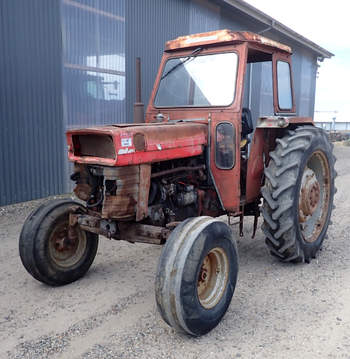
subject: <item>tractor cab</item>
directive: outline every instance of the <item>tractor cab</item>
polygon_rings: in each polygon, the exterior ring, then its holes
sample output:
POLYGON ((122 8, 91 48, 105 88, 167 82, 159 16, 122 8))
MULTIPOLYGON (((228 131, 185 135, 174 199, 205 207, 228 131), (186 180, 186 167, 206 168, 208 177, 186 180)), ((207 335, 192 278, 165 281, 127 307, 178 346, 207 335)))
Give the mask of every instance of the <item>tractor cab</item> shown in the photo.
POLYGON ((182 123, 186 122, 203 123, 208 124, 208 163, 213 181, 216 187, 223 207, 232 212, 239 212, 241 205, 255 201, 259 195, 261 178, 263 169, 263 144, 262 131, 257 131, 252 135, 254 128, 264 126, 279 128, 279 124, 288 122, 287 116, 295 116, 295 108, 291 67, 291 48, 256 34, 248 32, 234 32, 227 30, 211 32, 181 37, 166 43, 165 50, 147 110, 146 123, 182 123), (263 93, 270 102, 264 105, 264 113, 259 113, 260 104, 253 103, 256 92, 252 87, 252 78, 257 75, 261 76, 265 88, 263 93), (259 65, 259 74, 255 72, 259 65), (252 143, 257 144, 255 149, 252 143))

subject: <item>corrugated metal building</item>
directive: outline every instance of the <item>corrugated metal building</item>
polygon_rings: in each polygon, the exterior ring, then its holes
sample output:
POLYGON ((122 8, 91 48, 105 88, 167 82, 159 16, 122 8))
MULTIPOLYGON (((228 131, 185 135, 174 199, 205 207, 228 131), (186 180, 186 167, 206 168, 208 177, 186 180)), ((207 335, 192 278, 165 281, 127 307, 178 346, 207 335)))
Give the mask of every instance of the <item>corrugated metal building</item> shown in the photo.
MULTIPOLYGON (((0 205, 23 201, 69 191, 68 170, 64 132, 67 127, 72 127, 132 121, 132 107, 135 96, 135 57, 142 57, 142 100, 147 104, 165 41, 182 35, 226 28, 233 30, 247 30, 259 33, 293 47, 294 84, 298 114, 304 116, 313 116, 317 59, 332 56, 328 52, 241 0, 34 0, 2 0, 0 4, 0 122, 0 205)), ((245 106, 250 107, 254 116, 271 114, 272 90, 270 68, 262 77, 263 64, 251 64, 246 87, 245 106)))

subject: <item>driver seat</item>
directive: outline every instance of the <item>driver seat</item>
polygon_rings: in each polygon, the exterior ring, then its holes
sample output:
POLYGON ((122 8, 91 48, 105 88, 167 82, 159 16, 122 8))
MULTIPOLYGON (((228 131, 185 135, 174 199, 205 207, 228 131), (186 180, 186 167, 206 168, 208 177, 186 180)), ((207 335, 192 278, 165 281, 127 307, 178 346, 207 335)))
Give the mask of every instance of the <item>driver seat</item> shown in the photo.
POLYGON ((249 142, 249 140, 248 135, 253 132, 254 128, 253 129, 253 124, 251 112, 249 108, 243 108, 242 111, 242 126, 241 139, 240 148, 244 148, 249 142))

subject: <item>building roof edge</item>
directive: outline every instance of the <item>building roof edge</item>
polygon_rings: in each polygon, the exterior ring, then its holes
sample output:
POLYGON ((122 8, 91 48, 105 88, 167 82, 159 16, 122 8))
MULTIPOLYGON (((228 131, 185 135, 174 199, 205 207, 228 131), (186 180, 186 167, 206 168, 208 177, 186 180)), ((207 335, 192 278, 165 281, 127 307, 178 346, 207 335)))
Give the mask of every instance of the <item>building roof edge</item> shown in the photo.
POLYGON ((261 11, 253 6, 242 0, 222 0, 220 1, 243 12, 264 24, 270 27, 270 29, 273 29, 286 36, 292 39, 313 51, 323 58, 329 58, 335 55, 303 36, 261 11))

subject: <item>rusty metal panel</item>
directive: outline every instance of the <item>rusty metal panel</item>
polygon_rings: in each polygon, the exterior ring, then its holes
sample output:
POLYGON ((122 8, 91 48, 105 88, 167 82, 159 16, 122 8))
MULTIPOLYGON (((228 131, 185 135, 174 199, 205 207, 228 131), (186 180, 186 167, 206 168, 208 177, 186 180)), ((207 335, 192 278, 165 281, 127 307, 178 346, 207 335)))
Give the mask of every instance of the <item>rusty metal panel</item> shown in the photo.
POLYGON ((150 187, 151 171, 151 165, 149 164, 141 164, 140 167, 140 186, 139 191, 137 208, 136 215, 136 221, 140 221, 148 216, 148 203, 150 187))
POLYGON ((139 242, 137 243, 160 244, 164 244, 171 231, 168 229, 157 226, 141 224, 136 224, 134 223, 131 225, 127 223, 119 223, 120 235, 119 239, 128 241, 132 243, 139 242))
POLYGON ((63 192, 63 163, 66 157, 62 121, 61 70, 61 48, 60 5, 58 0, 40 0, 32 1, 12 0, 10 1, 0 1, 0 69, 1 76, 0 83, 0 206, 12 203, 29 200, 63 192))
POLYGON ((203 147, 206 143, 207 131, 207 125, 199 123, 167 123, 159 124, 139 124, 135 126, 108 126, 85 129, 67 130, 67 140, 69 151, 68 157, 71 162, 75 162, 91 164, 98 164, 110 166, 125 166, 135 164, 140 164, 193 156, 202 153, 203 147), (108 138, 112 140, 111 145, 114 146, 116 156, 114 158, 104 156, 100 147, 96 148, 91 148, 89 155, 82 153, 82 146, 78 143, 78 139, 86 136, 108 138), (137 150, 133 141, 135 134, 144 135, 145 144, 144 148, 137 150))
POLYGON ((136 211, 136 205, 138 201, 139 195, 140 171, 140 166, 125 166, 127 167, 106 168, 104 171, 105 180, 116 180, 117 188, 115 195, 106 195, 103 202, 102 215, 103 218, 123 218, 134 215, 136 211))
POLYGON ((167 41, 165 49, 167 50, 182 49, 190 47, 198 47, 212 44, 217 46, 222 45, 233 43, 249 42, 255 44, 271 47, 269 48, 274 49, 288 53, 293 53, 290 47, 279 42, 251 32, 245 31, 234 32, 225 28, 224 30, 218 30, 206 32, 198 34, 188 35, 179 37, 173 40, 167 41))
POLYGON ((91 156, 104 157, 108 158, 115 159, 116 156, 112 137, 103 135, 86 134, 84 135, 78 135, 72 139, 78 141, 79 145, 79 154, 82 156, 91 156))

